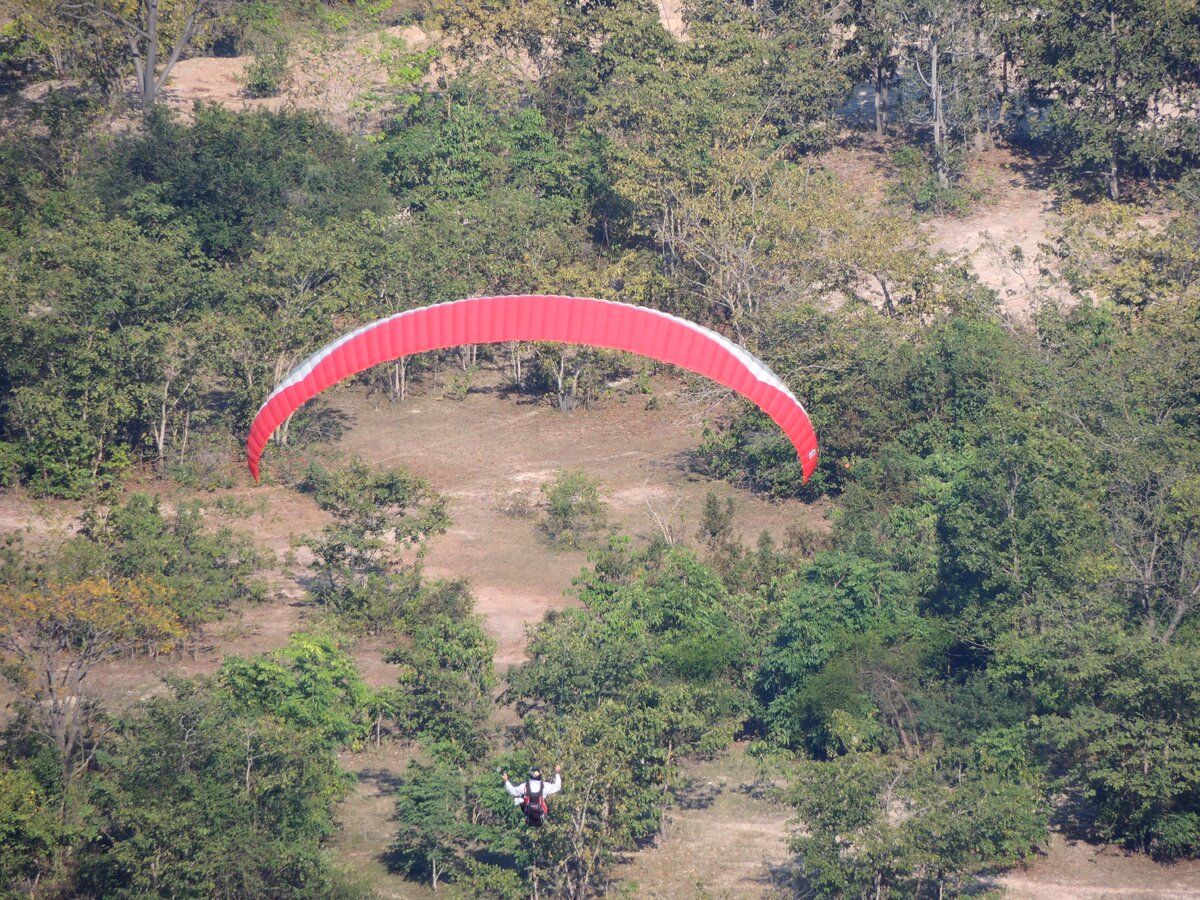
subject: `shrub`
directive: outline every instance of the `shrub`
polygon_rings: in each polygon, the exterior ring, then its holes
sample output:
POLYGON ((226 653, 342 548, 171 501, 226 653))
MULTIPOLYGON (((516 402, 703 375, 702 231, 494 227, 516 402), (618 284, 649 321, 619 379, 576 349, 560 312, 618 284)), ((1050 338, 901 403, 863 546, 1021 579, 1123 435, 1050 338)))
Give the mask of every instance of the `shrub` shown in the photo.
POLYGON ((254 59, 248 67, 246 73, 246 90, 249 97, 260 98, 277 96, 288 79, 289 71, 288 58, 289 54, 287 44, 279 43, 269 49, 256 53, 254 59))
POLYGON ((605 526, 606 520, 606 507, 599 495, 599 482, 580 470, 569 470, 563 469, 558 471, 552 481, 543 485, 541 489, 546 498, 546 517, 541 527, 557 547, 576 548, 605 526))

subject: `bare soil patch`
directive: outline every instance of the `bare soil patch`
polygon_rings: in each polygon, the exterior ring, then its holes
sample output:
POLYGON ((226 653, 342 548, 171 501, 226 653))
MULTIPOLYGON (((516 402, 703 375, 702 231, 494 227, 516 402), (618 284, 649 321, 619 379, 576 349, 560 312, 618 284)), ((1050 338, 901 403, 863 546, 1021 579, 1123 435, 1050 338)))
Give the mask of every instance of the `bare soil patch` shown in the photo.
POLYGON ((1115 900, 1119 898, 1140 898, 1160 900, 1200 897, 1200 861, 1183 862, 1172 865, 1157 863, 1146 855, 1130 853, 1113 846, 1089 844, 1070 840, 1055 832, 1051 837, 1048 854, 1024 870, 1013 870, 995 879, 996 884, 1005 888, 1007 897, 1017 900, 1056 900, 1068 898, 1083 900, 1115 900))
POLYGON ((393 27, 361 35, 352 35, 339 42, 331 38, 324 44, 307 43, 297 46, 291 54, 289 70, 277 96, 258 98, 249 96, 246 89, 247 70, 255 57, 197 57, 181 60, 174 68, 162 95, 162 100, 186 120, 196 102, 216 103, 232 109, 302 109, 316 111, 329 123, 348 131, 360 131, 376 126, 382 109, 374 109, 363 99, 386 86, 389 77, 387 69, 377 59, 384 39, 401 39, 408 50, 426 49, 432 41, 418 26, 393 27))
POLYGON ((782 804, 758 797, 754 761, 745 752, 745 744, 735 744, 731 751, 709 761, 694 762, 684 766, 685 781, 665 815, 664 829, 655 847, 635 854, 614 873, 622 888, 632 891, 633 896, 662 900, 669 898, 755 898, 768 896, 774 885, 773 872, 789 863, 787 840, 791 811, 782 804))
POLYGON ((929 222, 931 248, 964 259, 983 284, 997 291, 1002 310, 1020 320, 1028 319, 1038 296, 1068 299, 1054 283, 1051 270, 1041 248, 1055 224, 1057 201, 1047 181, 1044 168, 1032 159, 1006 148, 999 148, 972 157, 970 181, 985 193, 978 208, 963 218, 940 217, 929 222))

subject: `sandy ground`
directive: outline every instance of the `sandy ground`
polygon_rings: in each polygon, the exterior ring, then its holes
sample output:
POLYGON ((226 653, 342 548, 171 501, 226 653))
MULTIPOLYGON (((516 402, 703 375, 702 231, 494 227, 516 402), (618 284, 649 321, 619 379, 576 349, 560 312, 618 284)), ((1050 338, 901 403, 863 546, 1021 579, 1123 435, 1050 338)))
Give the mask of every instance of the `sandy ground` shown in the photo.
MULTIPOLYGON (((931 253, 945 253, 960 262, 985 285, 996 292, 1001 309, 1017 322, 1028 319, 1040 297, 1071 303, 1071 298, 1054 279, 1055 265, 1041 250, 1057 225, 1057 202, 1035 161, 1006 147, 973 156, 969 182, 982 196, 968 216, 933 216, 921 222, 931 253)), ((886 204, 886 189, 895 173, 890 158, 891 146, 866 140, 857 145, 836 148, 822 156, 821 163, 845 183, 871 207, 886 204)))
POLYGON ((1063 301, 1071 300, 1052 278, 1053 267, 1041 250, 1056 222, 1056 200, 1037 165, 1031 160, 1003 147, 979 155, 972 160, 971 181, 985 193, 976 209, 963 218, 940 217, 928 223, 932 250, 963 259, 984 284, 996 291, 1003 311, 1018 319, 1027 319, 1038 297, 1050 297, 1063 301))
POLYGON ((202 57, 181 60, 173 70, 163 93, 163 100, 186 120, 196 102, 217 103, 236 109, 304 109, 316 111, 326 120, 345 130, 363 133, 378 126, 384 105, 371 103, 369 97, 387 86, 388 72, 375 58, 382 45, 382 38, 400 39, 408 50, 422 50, 430 46, 430 38, 417 26, 391 27, 375 35, 322 45, 308 44, 292 49, 290 72, 277 97, 251 98, 245 88, 247 69, 253 60, 252 56, 220 58, 202 57))
POLYGON ((664 29, 680 41, 687 40, 687 33, 683 17, 683 0, 656 0, 659 11, 659 17, 664 29))

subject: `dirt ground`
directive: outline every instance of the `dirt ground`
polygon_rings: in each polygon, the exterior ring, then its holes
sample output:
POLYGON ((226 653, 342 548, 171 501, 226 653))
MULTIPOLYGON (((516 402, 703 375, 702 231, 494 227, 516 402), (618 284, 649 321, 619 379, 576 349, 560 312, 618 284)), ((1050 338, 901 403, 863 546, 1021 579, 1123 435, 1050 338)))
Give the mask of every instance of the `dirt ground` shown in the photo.
POLYGON ((1057 201, 1046 179, 1044 169, 1035 160, 1002 146, 972 158, 971 183, 984 194, 982 200, 970 214, 961 218, 945 216, 934 219, 928 225, 933 252, 941 251, 965 260, 981 282, 997 292, 1001 308, 1017 320, 1027 320, 1040 296, 1070 303, 1070 298, 1053 277, 1055 267, 1046 257, 1042 249, 1057 221, 1057 201))
MULTIPOLYGON (((963 263, 984 285, 996 291, 1001 310, 1015 321, 1027 321, 1040 297, 1071 303, 1071 299, 1055 278, 1056 265, 1041 250, 1057 225, 1057 201, 1047 181, 1043 167, 1025 154, 1004 146, 973 156, 967 183, 981 194, 968 216, 933 216, 922 222, 932 253, 944 253, 963 263)), ((870 206, 883 206, 886 202, 886 190, 896 173, 890 159, 891 145, 866 139, 833 149, 821 157, 821 164, 845 182, 870 206)))
POLYGON ((715 759, 684 766, 684 782, 674 793, 661 834, 654 847, 633 855, 613 873, 618 889, 648 900, 675 898, 754 898, 768 896, 774 885, 773 874, 788 865, 787 839, 790 808, 761 796, 757 790, 755 762, 740 743, 715 759))
POLYGON ((1051 838, 1048 854, 1024 870, 1015 870, 996 878, 996 884, 1006 889, 1006 896, 1014 900, 1118 900, 1122 898, 1143 898, 1150 900, 1200 897, 1200 860, 1169 865, 1157 863, 1145 855, 1125 852, 1115 847, 1071 841, 1056 832, 1051 838))
POLYGON ((562 468, 582 469, 599 480, 612 525, 623 532, 645 539, 658 532, 657 516, 682 540, 692 543, 704 497, 709 490, 734 497, 737 511, 736 525, 749 543, 765 528, 782 544, 787 526, 800 523, 819 530, 827 526, 822 511, 796 502, 772 503, 694 474, 691 456, 704 422, 696 409, 680 398, 681 382, 666 378, 656 382, 657 409, 648 410, 649 395, 621 395, 589 408, 563 413, 545 404, 501 400, 496 377, 461 400, 440 399, 435 391, 398 405, 351 390, 336 397, 337 408, 354 421, 337 447, 383 465, 404 463, 449 498, 452 529, 432 543, 425 567, 434 576, 467 577, 498 646, 497 665, 500 670, 524 658, 525 628, 549 611, 569 604, 571 583, 587 562, 586 551, 551 550, 537 526, 540 516, 516 517, 503 511, 521 500, 533 510, 542 498, 540 487, 562 468))

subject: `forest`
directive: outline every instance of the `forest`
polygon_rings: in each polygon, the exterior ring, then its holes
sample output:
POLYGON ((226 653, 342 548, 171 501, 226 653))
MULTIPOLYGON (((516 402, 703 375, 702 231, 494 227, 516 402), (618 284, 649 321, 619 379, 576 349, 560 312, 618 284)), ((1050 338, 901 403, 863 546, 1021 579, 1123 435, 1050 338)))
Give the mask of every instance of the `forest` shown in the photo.
POLYGON ((9 0, 0 14, 0 502, 55 510, 72 524, 48 535, 0 523, 0 897, 359 897, 377 894, 336 852, 339 804, 355 789, 346 757, 403 747, 382 863, 421 896, 582 898, 626 892, 618 867, 659 840, 692 763, 746 747, 761 798, 792 816, 785 858, 762 897, 951 897, 999 892, 991 876, 1044 855, 1052 832, 1182 865, 1200 858, 1200 12, 1196 0, 685 0, 670 31, 659 6, 638 0, 356 0, 9 0), (537 528, 545 555, 587 552, 568 603, 529 628, 524 662, 503 669, 467 570, 451 577, 427 571, 428 549, 453 528, 449 493, 397 457, 385 466, 336 449, 353 425, 338 397, 365 395, 388 417, 435 391, 452 403, 492 383, 513 410, 526 403, 577 421, 582 444, 595 409, 657 407, 665 379, 714 410, 695 433, 687 465, 710 485, 698 517, 648 538, 611 525, 598 475, 552 458, 534 501, 512 501, 513 528, 537 528), (512 292, 602 297, 676 314, 721 332, 763 358, 805 404, 820 441, 820 468, 806 484, 788 439, 751 405, 636 356, 575 346, 519 342, 437 351, 377 367, 295 415, 266 452, 262 489, 246 475, 242 452, 253 413, 293 366, 326 341, 382 316, 456 298, 512 292), (929 222, 966 218, 990 203, 981 161, 999 148, 1020 155, 1054 201, 1055 219, 1037 258, 998 248, 1028 289, 1020 309, 929 238, 929 222), (340 71, 357 89, 342 105, 171 104, 173 66, 248 57, 239 91, 265 102, 298 91, 300 72, 340 71), (268 603, 284 577, 302 586, 303 627, 256 653, 227 655, 209 672, 186 670, 214 629, 268 603), (244 524, 268 488, 324 517, 280 559, 244 524), (562 761, 565 781, 544 829, 526 829, 498 777, 562 761), (732 487, 820 512, 822 524, 743 536, 732 487), (100 691, 117 670, 181 663, 147 694, 100 691), (887 184, 877 197, 832 162, 852 152, 877 160, 887 184), (391 683, 373 683, 355 654, 381 647, 391 683), (410 26, 436 38, 419 47, 397 35, 410 26))

